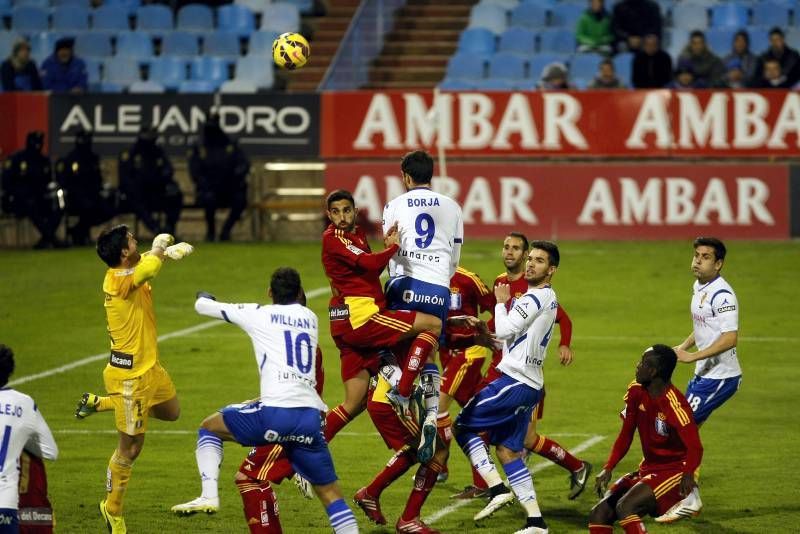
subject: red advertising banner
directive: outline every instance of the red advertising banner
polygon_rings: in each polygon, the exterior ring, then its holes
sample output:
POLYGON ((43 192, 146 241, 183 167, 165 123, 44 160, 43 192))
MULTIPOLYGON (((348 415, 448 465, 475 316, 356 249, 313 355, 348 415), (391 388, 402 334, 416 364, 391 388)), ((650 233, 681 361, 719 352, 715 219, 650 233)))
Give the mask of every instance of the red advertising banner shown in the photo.
MULTIPOLYGON (((26 138, 29 131, 40 130, 44 132, 48 132, 48 95, 44 93, 5 93, 0 95, 0 160, 5 159, 11 153, 24 147, 26 138)), ((45 141, 45 148, 49 143, 45 141)))
POLYGON ((440 92, 435 99, 432 91, 338 92, 324 94, 322 108, 322 157, 397 158, 403 152, 420 148, 432 151, 443 148, 450 157, 516 157, 552 155, 594 157, 741 156, 773 156, 796 157, 800 155, 800 92, 780 91, 614 91, 576 92, 440 92))
MULTIPOLYGON (((789 238, 788 166, 778 165, 676 165, 641 164, 584 165, 477 164, 454 163, 447 166, 448 177, 434 177, 434 189, 456 199, 462 206, 466 237, 498 238, 513 230, 542 238, 565 239, 651 239, 690 238, 705 234, 725 238, 789 238)), ((386 202, 404 192, 398 163, 345 163, 329 162, 324 183, 328 190, 343 188, 353 192, 357 207, 372 221, 379 222, 386 202)))

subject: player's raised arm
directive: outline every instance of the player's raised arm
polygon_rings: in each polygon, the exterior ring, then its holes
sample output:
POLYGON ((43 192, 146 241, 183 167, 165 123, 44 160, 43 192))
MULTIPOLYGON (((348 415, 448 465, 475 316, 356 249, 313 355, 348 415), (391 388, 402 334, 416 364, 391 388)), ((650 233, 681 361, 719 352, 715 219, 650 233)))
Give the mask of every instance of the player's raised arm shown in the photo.
POLYGON ((216 297, 209 293, 203 291, 199 291, 196 296, 195 309, 198 314, 204 315, 225 321, 229 323, 235 324, 248 332, 252 322, 252 312, 260 307, 258 304, 241 304, 217 302, 216 297))
POLYGON ((174 238, 169 234, 160 234, 155 237, 150 251, 143 253, 140 260, 134 268, 134 275, 133 282, 136 287, 140 286, 145 282, 154 278, 159 272, 166 257, 174 260, 178 260, 192 253, 194 249, 191 245, 185 242, 174 244, 174 238))

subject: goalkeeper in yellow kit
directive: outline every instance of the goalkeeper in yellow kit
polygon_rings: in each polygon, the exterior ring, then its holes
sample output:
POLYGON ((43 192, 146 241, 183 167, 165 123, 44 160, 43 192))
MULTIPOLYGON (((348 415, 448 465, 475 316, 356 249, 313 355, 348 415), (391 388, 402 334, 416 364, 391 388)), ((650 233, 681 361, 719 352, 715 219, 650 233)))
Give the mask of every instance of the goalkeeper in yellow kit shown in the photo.
POLYGON ((82 419, 95 412, 113 410, 119 435, 118 445, 108 464, 106 490, 107 496, 100 504, 100 511, 111 534, 126 533, 126 526, 122 516, 123 500, 133 465, 143 446, 148 416, 172 422, 179 417, 180 409, 175 387, 168 373, 160 364, 157 343, 157 337, 150 282, 159 272, 166 258, 180 259, 194 251, 188 243, 173 244, 174 238, 168 234, 160 234, 154 239, 151 251, 139 255, 136 240, 126 226, 120 225, 102 233, 97 242, 97 253, 108 266, 103 283, 108 332, 111 339, 110 360, 102 373, 108 397, 84 392, 76 411, 76 417, 82 419))

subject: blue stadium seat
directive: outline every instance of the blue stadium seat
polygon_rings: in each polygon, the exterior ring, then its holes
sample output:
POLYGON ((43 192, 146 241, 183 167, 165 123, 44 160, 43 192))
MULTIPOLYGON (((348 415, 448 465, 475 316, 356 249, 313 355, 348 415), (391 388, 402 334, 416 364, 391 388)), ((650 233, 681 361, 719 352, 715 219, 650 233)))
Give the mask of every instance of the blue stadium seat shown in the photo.
POLYGON ((181 83, 187 79, 187 64, 185 59, 177 57, 158 57, 153 59, 149 63, 149 73, 148 80, 153 81, 162 85, 168 89, 176 89, 181 83))
POLYGON ((125 10, 129 16, 134 16, 137 10, 141 5, 142 1, 140 0, 104 0, 103 4, 107 6, 113 6, 125 10))
POLYGON ((205 55, 221 56, 235 58, 240 55, 240 44, 238 35, 233 33, 225 32, 220 31, 206 35, 204 38, 204 44, 203 49, 205 55))
MULTIPOLYGON (((669 14, 678 1, 675 0, 655 0, 659 6, 662 17, 662 19, 666 24, 669 14)), ((609 8, 609 12, 613 10, 609 8)))
POLYGON ((137 26, 137 30, 149 32, 154 35, 163 36, 164 34, 173 30, 174 23, 172 10, 167 6, 159 4, 150 4, 138 8, 136 14, 137 26))
POLYGON ((11 30, 20 33, 26 33, 46 31, 49 29, 48 11, 42 8, 29 6, 13 7, 11 18, 11 30))
POLYGON ((219 30, 235 33, 242 37, 249 36, 255 29, 255 17, 252 11, 247 7, 234 4, 230 4, 219 7, 217 13, 217 26, 219 30))
POLYGON ((514 9, 519 4, 519 0, 480 0, 479 4, 495 5, 500 7, 507 11, 514 9))
POLYGON ((572 30, 556 29, 548 29, 540 32, 539 37, 539 52, 564 53, 574 52, 576 46, 575 35, 572 30))
MULTIPOLYGON (((796 50, 800 48, 800 28, 788 28, 785 33, 785 40, 787 45, 792 48, 796 50)), ((799 15, 795 15, 796 18, 799 15)))
POLYGON ((122 93, 124 92, 125 86, 124 85, 112 82, 103 82, 99 84, 99 91, 102 93, 107 93, 111 94, 122 93))
POLYGON ((536 38, 536 34, 530 29, 519 27, 512 27, 501 34, 498 47, 498 52, 512 52, 525 55, 530 55, 535 52, 536 38))
MULTIPOLYGON (((787 22, 790 18, 790 10, 788 5, 771 2, 760 2, 752 5, 752 24, 756 26, 786 26, 787 22)), ((794 20, 796 26, 800 18, 800 3, 796 3, 794 9, 795 16, 794 20)))
POLYGON ((593 78, 571 78, 570 81, 571 85, 576 89, 581 90, 587 90, 593 78))
POLYGON ((94 30, 117 31, 130 30, 129 15, 127 10, 124 6, 104 5, 94 10, 92 16, 92 27, 94 30))
MULTIPOLYGON (((54 45, 56 41, 61 35, 60 33, 50 32, 43 32, 30 35, 29 40, 31 47, 31 56, 39 63, 54 52, 54 45)), ((11 44, 9 44, 8 52, 11 53, 11 44)), ((6 55, 2 57, 8 57, 6 55)))
POLYGON ((731 52, 732 45, 734 34, 738 30, 734 28, 716 27, 712 27, 705 32, 706 39, 708 47, 716 54, 721 57, 723 57, 731 52))
POLYGON ((274 84, 274 71, 272 62, 264 62, 262 57, 254 56, 249 56, 237 59, 235 70, 235 79, 250 82, 260 89, 270 89, 274 84))
POLYGON ((510 21, 512 26, 520 26, 528 28, 540 28, 546 26, 547 18, 547 10, 543 7, 537 4, 529 3, 522 3, 511 11, 510 21))
POLYGON ((585 4, 560 3, 554 6, 551 11, 550 25, 554 27, 559 27, 573 31, 575 30, 578 21, 583 13, 587 9, 585 4))
POLYGON ((500 78, 504 79, 517 80, 525 78, 526 60, 518 55, 514 54, 501 52, 494 55, 489 59, 489 65, 488 78, 500 78))
MULTIPOLYGON (((0 57, 5 58, 10 57, 14 42, 20 37, 16 33, 0 30, 0 57)), ((43 56, 34 55, 32 49, 32 56, 39 62, 38 60, 43 59, 43 56)))
POLYGON ((257 92, 258 88, 254 83, 242 80, 227 80, 219 88, 219 93, 234 94, 253 94, 257 92))
POLYGON ((212 82, 203 80, 188 80, 181 83, 178 88, 178 93, 211 93, 215 92, 217 85, 212 82))
POLYGON ((190 80, 203 80, 214 84, 215 89, 225 81, 229 79, 228 72, 229 61, 219 57, 202 56, 193 59, 190 63, 190 80))
POLYGON ((263 9, 261 30, 273 30, 279 33, 292 32, 297 32, 300 28, 300 13, 297 7, 291 4, 283 2, 277 2, 268 5, 263 9))
POLYGON ((770 47, 769 36, 769 28, 763 27, 750 27, 747 29, 750 39, 750 49, 755 55, 759 55, 765 52, 770 47))
POLYGON ((448 63, 446 73, 446 78, 461 79, 481 79, 485 77, 485 70, 486 60, 484 56, 473 54, 465 54, 457 54, 451 57, 448 63))
POLYGON ((248 55, 265 56, 272 56, 272 44, 279 34, 275 31, 256 31, 251 34, 249 38, 248 55))
POLYGON ((161 52, 162 55, 177 56, 195 56, 199 54, 198 34, 179 31, 170 33, 166 34, 162 41, 161 52))
POLYGON ((44 9, 48 9, 50 6, 49 0, 17 0, 13 3, 15 7, 35 7, 44 9))
POLYGON ((662 47, 664 49, 678 46, 682 47, 688 44, 690 32, 686 29, 680 28, 674 28, 670 29, 664 29, 662 47))
POLYGON ((140 62, 131 58, 124 58, 114 57, 116 58, 106 60, 104 64, 104 81, 118 84, 126 86, 141 79, 140 74, 140 62))
POLYGON ((515 80, 503 78, 489 78, 487 79, 474 81, 475 88, 484 91, 513 91, 516 85, 520 80, 515 80))
POLYGON ((106 33, 94 32, 80 33, 76 38, 74 51, 76 55, 80 57, 98 57, 102 58, 112 55, 112 47, 110 35, 106 33))
POLYGON ((475 88, 474 81, 448 78, 446 78, 437 85, 440 90, 453 91, 471 90, 475 88))
POLYGON ((64 6, 54 8, 52 14, 52 29, 56 31, 79 31, 88 30, 89 26, 90 13, 89 8, 72 6, 64 6))
POLYGON ((489 30, 485 28, 471 28, 461 32, 456 53, 494 54, 496 47, 496 40, 494 34, 489 30))
POLYGON ((749 19, 749 10, 747 6, 733 1, 722 3, 711 7, 711 27, 724 27, 738 29, 747 26, 749 19))
POLYGON ((673 8, 671 18, 672 26, 676 28, 689 29, 698 29, 703 30, 708 27, 708 11, 706 7, 695 3, 679 3, 673 8))
POLYGON ((537 80, 541 77, 542 72, 546 66, 554 62, 560 62, 566 64, 569 55, 565 54, 543 53, 539 53, 528 59, 529 66, 528 73, 529 78, 537 80))
POLYGON ((116 56, 132 58, 141 60, 144 59, 146 60, 151 58, 154 52, 152 39, 149 35, 141 32, 122 32, 116 36, 116 56))
POLYGON ((65 7, 67 6, 72 7, 80 7, 89 9, 91 6, 91 0, 53 0, 51 4, 55 7, 65 7))
POLYGON ((187 31, 208 31, 213 30, 214 25, 213 20, 213 12, 210 7, 200 4, 187 4, 178 10, 177 21, 177 29, 187 31))
POLYGON ((165 87, 162 85, 156 82, 148 80, 149 81, 135 81, 128 86, 128 92, 135 94, 159 94, 165 92, 165 87))
POLYGON ((84 62, 86 66, 87 72, 88 82, 90 85, 94 85, 99 84, 102 80, 102 69, 103 61, 98 58, 84 58, 84 62))
POLYGON ((505 10, 500 6, 488 4, 478 4, 472 8, 469 21, 468 28, 474 28, 478 27, 488 29, 495 34, 499 34, 506 30, 507 24, 507 15, 505 10))
POLYGON ((584 53, 574 55, 569 62, 569 73, 572 78, 582 78, 590 80, 594 78, 598 71, 600 63, 604 60, 604 56, 597 54, 582 54, 584 53))
POLYGON ((234 4, 239 5, 245 6, 251 9, 254 13, 258 13, 262 12, 266 5, 270 3, 270 0, 234 0, 234 4))
POLYGON ((627 52, 615 55, 613 61, 616 73, 619 80, 629 87, 632 87, 632 66, 634 57, 634 53, 627 52))
POLYGON ((5 17, 10 15, 12 11, 12 4, 11 0, 0 0, 0 17, 5 17))
POLYGON ((313 0, 283 0, 297 7, 301 14, 310 14, 313 10, 314 4, 313 0))

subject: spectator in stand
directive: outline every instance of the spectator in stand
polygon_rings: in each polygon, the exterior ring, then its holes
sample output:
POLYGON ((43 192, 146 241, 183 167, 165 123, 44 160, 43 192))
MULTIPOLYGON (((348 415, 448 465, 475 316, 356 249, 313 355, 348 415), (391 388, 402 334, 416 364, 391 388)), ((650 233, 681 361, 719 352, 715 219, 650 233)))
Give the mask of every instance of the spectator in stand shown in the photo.
POLYGON ((728 59, 726 66, 726 87, 732 89, 741 89, 747 87, 746 78, 739 59, 738 58, 728 59))
POLYGON ((611 18, 609 12, 605 9, 604 0, 589 0, 589 9, 586 10, 578 21, 576 32, 576 37, 578 44, 577 52, 595 52, 607 54, 612 52, 614 37, 611 27, 611 18))
POLYGON ((703 82, 697 79, 694 75, 691 65, 684 62, 680 62, 675 71, 675 76, 673 81, 667 85, 667 88, 681 90, 706 88, 706 86, 703 82))
POLYGON ((560 62, 552 62, 545 66, 542 72, 538 88, 544 90, 564 90, 571 89, 574 87, 569 83, 567 66, 560 62))
POLYGON ((703 31, 695 30, 691 32, 689 42, 680 55, 678 59, 678 63, 690 66, 695 82, 706 87, 725 87, 725 68, 722 60, 708 48, 703 31))
POLYGON ((756 68, 757 78, 755 85, 758 86, 764 81, 765 64, 768 60, 773 59, 778 61, 782 72, 791 87, 800 80, 800 56, 797 51, 791 48, 786 45, 783 31, 779 27, 775 27, 770 30, 770 46, 759 58, 758 64, 756 68))
POLYGON ((655 88, 662 88, 671 83, 673 76, 671 56, 660 48, 660 38, 654 34, 648 34, 644 38, 641 50, 637 51, 633 59, 632 72, 633 87, 638 89, 655 88))
POLYGON ((614 6, 612 21, 612 27, 618 50, 638 51, 642 45, 643 37, 649 34, 654 34, 661 38, 662 34, 662 19, 659 6, 652 0, 622 0, 614 6))
POLYGON ((605 59, 600 64, 598 73, 592 81, 589 86, 590 89, 616 89, 625 88, 626 86, 617 78, 613 62, 609 59, 605 59))
POLYGON ((57 40, 55 44, 54 53, 44 60, 41 66, 42 85, 44 89, 58 93, 81 93, 86 91, 88 87, 88 79, 86 66, 83 60, 75 56, 73 51, 74 39, 66 37, 57 40))
POLYGON ((761 77, 754 86, 758 88, 769 89, 785 89, 792 88, 793 84, 789 81, 787 77, 782 71, 780 62, 776 59, 772 58, 768 58, 763 63, 763 72, 761 77))
MULTIPOLYGON (((740 30, 734 35, 731 53, 726 56, 723 61, 729 73, 733 61, 738 61, 740 69, 743 74, 743 80, 745 84, 751 83, 756 76, 756 70, 758 59, 750 50, 750 41, 748 32, 744 30, 740 30)), ((730 83, 730 75, 728 79, 730 83)))
POLYGON ((30 57, 31 46, 25 39, 19 39, 14 44, 11 55, 0 67, 0 76, 2 79, 2 89, 5 92, 22 91, 38 91, 42 90, 42 84, 35 64, 30 57))

